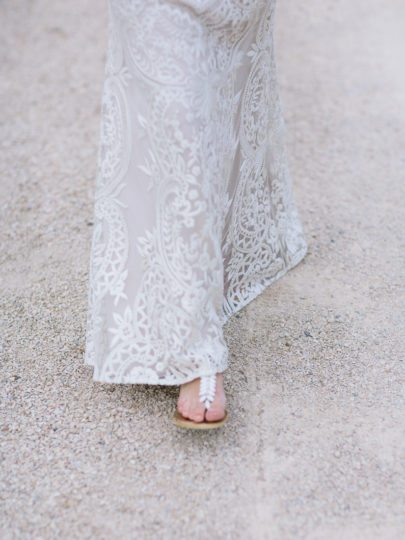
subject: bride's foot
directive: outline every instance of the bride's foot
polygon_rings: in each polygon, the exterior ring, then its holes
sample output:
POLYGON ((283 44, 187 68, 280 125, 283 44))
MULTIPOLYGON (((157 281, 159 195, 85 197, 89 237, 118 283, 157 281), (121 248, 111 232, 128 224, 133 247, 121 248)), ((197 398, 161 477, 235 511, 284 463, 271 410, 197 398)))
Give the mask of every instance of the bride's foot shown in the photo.
POLYGON ((217 421, 222 419, 225 414, 225 409, 226 399, 223 387, 222 373, 216 373, 216 390, 214 400, 212 401, 208 410, 206 410, 204 403, 199 401, 200 377, 189 382, 182 384, 180 388, 180 392, 177 404, 178 411, 185 417, 197 422, 210 421, 217 421))

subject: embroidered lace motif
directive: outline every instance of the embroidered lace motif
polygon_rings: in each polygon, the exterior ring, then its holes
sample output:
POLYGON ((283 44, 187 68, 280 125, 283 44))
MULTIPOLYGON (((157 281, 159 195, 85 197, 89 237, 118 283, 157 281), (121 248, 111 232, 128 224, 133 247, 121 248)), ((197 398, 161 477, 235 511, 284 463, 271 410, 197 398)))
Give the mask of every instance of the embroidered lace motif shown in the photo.
POLYGON ((179 384, 204 375, 212 375, 227 368, 228 353, 221 328, 226 320, 302 259, 306 251, 306 243, 292 198, 284 145, 284 128, 277 87, 273 48, 273 0, 110 0, 110 25, 101 119, 101 128, 94 212, 95 224, 91 250, 85 361, 94 367, 93 380, 115 383, 179 384))

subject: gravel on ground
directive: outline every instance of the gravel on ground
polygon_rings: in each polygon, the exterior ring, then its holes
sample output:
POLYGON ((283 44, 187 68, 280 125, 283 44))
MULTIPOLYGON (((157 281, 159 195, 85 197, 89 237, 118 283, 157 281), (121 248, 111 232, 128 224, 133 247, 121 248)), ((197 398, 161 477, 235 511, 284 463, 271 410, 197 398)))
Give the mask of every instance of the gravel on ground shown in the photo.
POLYGON ((308 539, 383 540, 404 538, 405 522, 404 338, 405 328, 405 74, 403 67, 405 4, 397 0, 314 0, 309 3, 279 2, 276 18, 276 41, 280 89, 288 136, 288 155, 295 196, 310 247, 305 260, 229 321, 225 329, 232 360, 224 378, 230 419, 222 429, 207 433, 182 430, 171 424, 178 388, 141 385, 109 385, 92 381, 92 367, 83 365, 89 258, 101 100, 106 44, 107 8, 103 1, 2 0, 0 7, 0 105, 0 217, 1 357, 0 448, 1 538, 156 539, 308 539))

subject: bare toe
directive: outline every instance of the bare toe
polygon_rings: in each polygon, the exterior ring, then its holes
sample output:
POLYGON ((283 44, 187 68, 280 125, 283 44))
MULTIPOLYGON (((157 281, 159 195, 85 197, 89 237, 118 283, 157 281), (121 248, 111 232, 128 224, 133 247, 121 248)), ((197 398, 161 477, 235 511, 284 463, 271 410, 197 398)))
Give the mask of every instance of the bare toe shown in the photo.
POLYGON ((196 402, 192 407, 189 412, 189 418, 196 422, 202 422, 204 419, 204 415, 205 407, 203 403, 199 402, 196 402))
POLYGON ((196 412, 190 415, 190 419, 198 423, 203 422, 204 418, 204 412, 196 412))
POLYGON ((185 407, 186 403, 184 399, 185 398, 179 398, 177 404, 177 408, 180 413, 184 416, 185 411, 185 407))
POLYGON ((211 405, 209 409, 205 412, 205 417, 207 421, 216 421, 220 420, 224 417, 225 413, 224 407, 220 405, 211 405))

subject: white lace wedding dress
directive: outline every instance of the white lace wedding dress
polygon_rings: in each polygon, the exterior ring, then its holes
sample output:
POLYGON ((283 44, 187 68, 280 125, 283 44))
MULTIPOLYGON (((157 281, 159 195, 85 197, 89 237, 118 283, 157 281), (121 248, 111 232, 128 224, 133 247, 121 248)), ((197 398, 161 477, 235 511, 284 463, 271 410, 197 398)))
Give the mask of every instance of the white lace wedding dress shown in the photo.
POLYGON ((273 0, 109 0, 110 24, 101 121, 101 135, 95 199, 94 230, 91 251, 85 362, 94 366, 93 379, 102 382, 178 385, 203 375, 207 407, 215 373, 226 370, 228 353, 221 329, 226 320, 302 259, 306 251, 306 243, 293 201, 285 153, 283 128, 273 52, 273 0))

